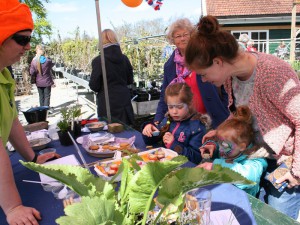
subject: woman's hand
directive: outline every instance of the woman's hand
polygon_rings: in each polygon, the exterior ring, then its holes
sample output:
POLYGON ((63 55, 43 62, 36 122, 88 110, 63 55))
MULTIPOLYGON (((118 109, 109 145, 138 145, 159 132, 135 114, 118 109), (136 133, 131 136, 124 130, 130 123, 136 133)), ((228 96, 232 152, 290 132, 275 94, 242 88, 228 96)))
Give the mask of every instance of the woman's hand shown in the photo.
POLYGON ((200 164, 196 167, 201 168, 203 168, 207 170, 212 170, 213 166, 213 163, 211 162, 207 162, 200 164))
POLYGON ((174 140, 174 136, 169 132, 166 132, 164 136, 163 137, 163 141, 165 145, 171 144, 174 140))
POLYGON ((285 175, 280 178, 276 180, 276 183, 281 183, 285 181, 289 182, 288 183, 288 187, 287 185, 288 188, 292 188, 296 186, 299 186, 300 184, 300 179, 296 179, 295 176, 294 178, 290 172, 287 172, 285 175))
POLYGON ((201 146, 199 149, 201 153, 202 158, 203 156, 203 154, 207 152, 209 152, 210 158, 212 158, 214 150, 216 149, 216 146, 213 144, 206 144, 205 146, 201 146))
POLYGON ((25 224, 28 225, 36 225, 40 224, 36 221, 39 220, 41 220, 40 212, 35 209, 30 207, 26 207, 22 205, 20 205, 12 209, 6 213, 7 221, 9 225, 25 224))
POLYGON ((150 137, 152 137, 152 132, 156 131, 160 131, 152 124, 149 124, 145 126, 142 132, 143 135, 150 137))
POLYGON ((206 142, 204 141, 210 140, 208 139, 212 139, 212 137, 216 136, 216 130, 212 130, 210 131, 203 136, 202 140, 202 144, 206 142))
POLYGON ((40 164, 44 163, 50 159, 54 158, 55 159, 62 157, 58 154, 56 153, 44 153, 46 154, 39 155, 37 159, 36 163, 40 164))

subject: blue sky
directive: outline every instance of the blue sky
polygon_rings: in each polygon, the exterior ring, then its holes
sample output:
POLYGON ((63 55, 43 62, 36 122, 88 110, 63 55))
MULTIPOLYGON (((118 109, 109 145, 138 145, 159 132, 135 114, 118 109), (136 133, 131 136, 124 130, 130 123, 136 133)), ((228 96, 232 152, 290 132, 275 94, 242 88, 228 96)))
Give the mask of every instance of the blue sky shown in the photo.
MULTIPOLYGON (((125 23, 134 23, 138 21, 155 19, 160 18, 165 21, 168 22, 180 17, 186 17, 190 19, 194 22, 198 21, 201 11, 201 0, 164 0, 160 11, 156 11, 151 7, 144 0, 140 6, 135 8, 131 8, 124 5, 121 0, 99 0, 100 8, 102 29, 112 28, 111 23, 116 27, 125 23)), ((51 0, 51 2, 45 5, 48 12, 48 18, 51 22, 54 28, 54 34, 58 29, 62 37, 72 36, 72 34, 77 26, 79 26, 81 31, 85 30, 89 36, 97 37, 97 27, 95 3, 95 0, 51 0)))

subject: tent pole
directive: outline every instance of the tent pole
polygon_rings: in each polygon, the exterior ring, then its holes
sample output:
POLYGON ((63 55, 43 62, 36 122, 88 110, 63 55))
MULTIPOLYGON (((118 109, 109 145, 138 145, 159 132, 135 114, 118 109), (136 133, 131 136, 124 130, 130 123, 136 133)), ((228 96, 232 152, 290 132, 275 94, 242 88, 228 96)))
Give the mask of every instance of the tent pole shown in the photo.
POLYGON ((102 43, 103 43, 102 38, 101 31, 102 33, 101 24, 100 9, 99 4, 99 0, 95 0, 96 11, 98 30, 99 47, 100 49, 101 65, 103 77, 103 81, 105 98, 105 102, 107 115, 108 123, 111 123, 111 117, 109 100, 108 89, 106 71, 104 55, 104 51, 102 43))

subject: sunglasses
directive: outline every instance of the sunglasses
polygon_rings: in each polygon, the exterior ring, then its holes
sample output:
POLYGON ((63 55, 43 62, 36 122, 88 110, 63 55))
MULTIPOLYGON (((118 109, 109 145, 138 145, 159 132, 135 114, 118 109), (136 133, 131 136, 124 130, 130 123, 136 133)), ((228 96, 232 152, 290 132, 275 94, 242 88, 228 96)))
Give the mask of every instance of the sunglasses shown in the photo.
POLYGON ((27 36, 18 34, 14 34, 12 37, 13 40, 18 44, 22 46, 26 46, 30 41, 31 40, 31 36, 27 36))

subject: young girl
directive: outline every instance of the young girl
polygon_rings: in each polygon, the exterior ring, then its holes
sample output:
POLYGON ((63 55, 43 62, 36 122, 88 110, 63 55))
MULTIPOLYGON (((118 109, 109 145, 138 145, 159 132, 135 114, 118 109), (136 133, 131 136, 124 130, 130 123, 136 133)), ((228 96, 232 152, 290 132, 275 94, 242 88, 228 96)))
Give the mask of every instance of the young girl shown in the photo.
POLYGON ((165 93, 165 98, 168 108, 168 113, 162 122, 157 126, 151 123, 144 126, 142 133, 146 144, 152 144, 162 140, 166 148, 172 149, 178 153, 187 157, 191 162, 198 163, 201 161, 201 155, 199 151, 199 147, 202 141, 202 138, 206 132, 207 128, 210 124, 210 118, 206 115, 202 115, 196 112, 192 105, 193 95, 189 86, 185 83, 175 83, 167 86, 165 93), (159 136, 154 136, 158 131, 160 132, 159 136))
POLYGON ((238 106, 235 114, 229 119, 220 124, 216 131, 216 136, 212 139, 205 142, 200 148, 202 154, 211 148, 218 150, 219 154, 219 158, 213 160, 213 163, 209 162, 206 162, 198 166, 206 169, 211 170, 213 166, 218 164, 231 169, 239 173, 248 179, 257 183, 254 185, 250 185, 236 184, 237 187, 244 190, 248 193, 254 196, 259 192, 259 184, 261 176, 267 166, 266 160, 262 158, 252 158, 251 155, 255 152, 256 148, 252 145, 254 138, 254 132, 252 126, 252 118, 250 109, 246 106, 238 106))

